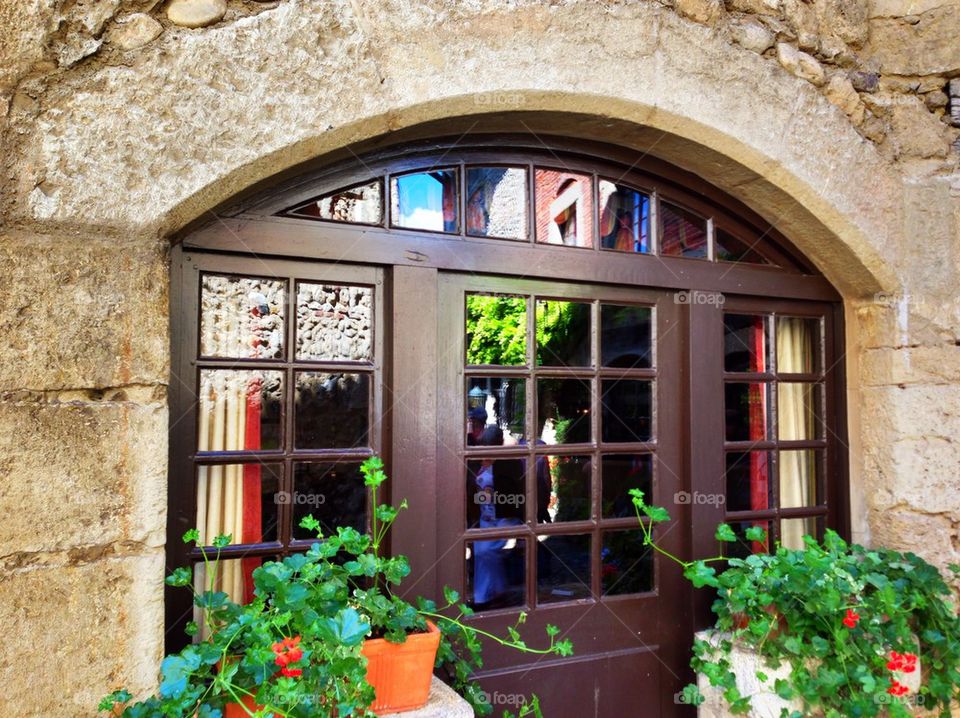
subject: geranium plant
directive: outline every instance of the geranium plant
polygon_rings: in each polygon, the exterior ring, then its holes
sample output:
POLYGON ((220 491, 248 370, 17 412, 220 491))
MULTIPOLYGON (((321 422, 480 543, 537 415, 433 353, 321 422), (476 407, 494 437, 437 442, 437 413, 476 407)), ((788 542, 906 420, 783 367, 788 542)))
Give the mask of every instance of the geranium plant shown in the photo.
MULTIPOLYGON (((946 718, 960 693, 960 622, 950 589, 937 569, 914 554, 847 544, 837 533, 827 530, 822 544, 807 535, 804 548, 795 551, 779 545, 774 553, 752 554, 743 559, 718 556, 692 561, 683 561, 656 545, 654 525, 670 519, 666 509, 646 504, 640 490, 630 491, 646 544, 683 568, 684 574, 695 586, 716 588, 716 628, 722 637, 718 645, 697 640, 691 665, 720 690, 732 714, 749 713, 750 697, 739 693, 729 659, 730 650, 739 643, 758 652, 770 667, 790 664, 789 678, 774 681, 774 691, 785 700, 800 698, 804 712, 783 711, 783 718, 801 718, 819 713, 827 718, 870 717, 883 713, 894 718, 909 716, 914 705, 946 718), (919 691, 913 694, 902 681, 917 670, 918 661, 923 670, 919 691)), ((721 523, 715 534, 720 544, 738 540, 730 526, 721 523)), ((767 535, 759 526, 746 530, 746 539, 766 545, 767 535)), ((685 687, 684 695, 688 703, 699 704, 703 699, 695 684, 685 687)), ((764 684, 769 678, 761 672, 756 677, 764 684)))
MULTIPOLYGON (((400 509, 377 502, 378 491, 386 479, 381 459, 374 457, 362 464, 363 477, 372 497, 371 533, 363 534, 350 527, 339 527, 334 536, 321 536, 319 522, 308 516, 301 525, 319 536, 307 552, 268 562, 253 571, 254 600, 243 606, 216 589, 220 550, 231 542, 229 536, 216 537, 212 550, 202 548, 197 531, 189 531, 183 538, 201 549, 210 585, 203 592, 194 590, 192 569, 177 568, 166 582, 192 591, 204 625, 188 624, 187 633, 205 636, 162 660, 159 694, 134 704, 128 691, 116 691, 101 702, 100 709, 125 718, 222 718, 226 705, 239 704, 246 715, 257 718, 300 718, 366 716, 376 695, 366 679, 366 660, 361 651, 365 639, 376 636, 400 644, 411 634, 426 631, 428 619, 436 623, 442 633, 436 666, 446 669, 455 688, 467 698, 479 716, 493 712, 478 685, 470 679, 482 663, 481 648, 485 639, 526 653, 570 655, 573 647, 568 639, 559 639, 559 629, 549 625, 543 647, 528 646, 518 631, 526 616, 521 612, 505 638, 475 628, 468 619, 472 612, 453 589, 445 588, 443 605, 421 598, 410 604, 395 591, 411 570, 405 556, 382 556, 383 545, 400 509)), ((520 709, 519 716, 540 716, 539 704, 535 696, 520 709)))

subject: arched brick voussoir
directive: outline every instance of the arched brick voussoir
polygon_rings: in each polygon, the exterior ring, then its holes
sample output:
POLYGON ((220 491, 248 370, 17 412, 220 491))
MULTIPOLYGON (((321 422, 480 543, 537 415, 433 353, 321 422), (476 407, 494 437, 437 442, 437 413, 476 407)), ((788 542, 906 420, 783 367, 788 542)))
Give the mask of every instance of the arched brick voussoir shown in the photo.
POLYGON ((848 297, 899 288, 892 271, 903 228, 900 175, 812 85, 787 73, 775 62, 731 44, 722 32, 688 22, 652 2, 610 7, 589 1, 550 8, 542 4, 489 2, 457 6, 442 17, 418 4, 375 14, 369 4, 290 2, 252 17, 206 31, 170 30, 127 65, 81 67, 50 89, 17 152, 19 184, 15 212, 20 220, 106 227, 121 231, 170 233, 199 218, 245 188, 333 150, 433 120, 478 115, 501 110, 557 114, 552 130, 590 135, 655 154, 696 173, 748 204, 793 240, 848 297), (598 122, 565 126, 563 113, 595 116, 598 122))

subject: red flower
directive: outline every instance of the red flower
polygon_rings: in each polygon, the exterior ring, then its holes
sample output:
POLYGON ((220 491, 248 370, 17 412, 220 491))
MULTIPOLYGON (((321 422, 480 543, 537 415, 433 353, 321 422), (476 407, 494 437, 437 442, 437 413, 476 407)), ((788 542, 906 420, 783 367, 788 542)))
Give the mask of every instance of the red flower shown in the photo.
POLYGON ((902 669, 904 664, 904 657, 895 651, 891 651, 889 655, 890 659, 886 665, 887 669, 891 671, 898 671, 902 669))
POLYGON ((303 651, 299 648, 300 636, 289 638, 285 638, 280 642, 274 643, 271 647, 275 655, 275 664, 281 667, 281 674, 288 677, 299 677, 302 673, 302 669, 289 668, 289 665, 302 659, 303 655, 303 651))
POLYGON ((847 609, 845 617, 843 620, 843 624, 847 627, 851 629, 855 628, 861 616, 851 609, 847 609))
POLYGON ((302 676, 302 669, 292 669, 285 666, 281 670, 281 674, 286 677, 296 678, 302 676))
POLYGON ((901 684, 896 680, 893 680, 892 684, 887 690, 888 693, 894 696, 902 696, 907 693, 909 689, 905 685, 901 684))
POLYGON ((911 673, 916 670, 917 660, 917 656, 910 653, 906 653, 902 655, 903 663, 901 670, 905 673, 911 673))

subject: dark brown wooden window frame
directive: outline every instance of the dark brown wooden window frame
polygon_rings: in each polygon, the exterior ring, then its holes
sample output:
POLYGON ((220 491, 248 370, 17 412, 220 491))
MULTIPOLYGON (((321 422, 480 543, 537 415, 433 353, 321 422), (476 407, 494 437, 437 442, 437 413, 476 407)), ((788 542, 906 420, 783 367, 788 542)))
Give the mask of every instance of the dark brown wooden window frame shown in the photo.
MULTIPOLYGON (((339 262, 377 267, 382 277, 380 340, 391 330, 388 320, 399 316, 389 293, 393 284, 410 288, 414 270, 463 272, 688 292, 714 292, 726 297, 725 307, 691 303, 681 314, 686 359, 674 397, 682 409, 686 455, 683 468, 689 490, 723 492, 723 471, 715 459, 724 453, 722 310, 759 313, 814 314, 824 320, 825 408, 828 482, 822 514, 828 526, 848 535, 848 515, 843 313, 840 295, 782 234, 749 208, 694 175, 650 155, 643 156, 611 145, 518 135, 485 136, 414 143, 312 168, 229 204, 176 236, 172 259, 171 308, 174 377, 171 382, 170 501, 167 548, 170 568, 191 558, 179 538, 192 519, 195 497, 184 480, 184 467, 194 459, 193 435, 179 418, 192 407, 190 392, 175 378, 196 372, 196 348, 188 346, 199 322, 198 290, 189 279, 197 264, 217 273, 258 274, 255 265, 294 278, 301 262, 339 262), (710 239, 708 260, 602 250, 595 202, 593 250, 535 242, 534 167, 556 167, 591 174, 595 196, 599 178, 625 185, 652 196, 649 223, 651 247, 658 247, 657 201, 663 199, 707 218, 710 239), (464 186, 467 166, 525 166, 528 170, 528 240, 470 237, 466 232, 464 186), (389 227, 390 176, 432 167, 459 167, 459 232, 448 234, 389 227), (381 176, 382 224, 364 225, 282 216, 282 212, 328 192, 359 184, 381 176), (775 265, 715 262, 713 234, 718 226, 749 242, 775 265)), ((727 518, 722 507, 701 505, 688 508, 690 552, 704 555, 714 550, 713 527, 727 518)), ((390 412, 382 400, 392 389, 389 339, 381 351, 379 420, 383 427, 382 439, 370 448, 389 457, 392 442, 390 412)), ((167 595, 168 643, 173 647, 183 642, 179 629, 185 621, 183 590, 167 595)), ((709 619, 709 597, 689 597, 698 624, 709 619)), ((271 556, 296 547, 258 546, 259 555, 271 556)), ((776 513, 774 518, 794 516, 793 509, 776 513)), ((437 298, 435 286, 426 296, 437 298)))

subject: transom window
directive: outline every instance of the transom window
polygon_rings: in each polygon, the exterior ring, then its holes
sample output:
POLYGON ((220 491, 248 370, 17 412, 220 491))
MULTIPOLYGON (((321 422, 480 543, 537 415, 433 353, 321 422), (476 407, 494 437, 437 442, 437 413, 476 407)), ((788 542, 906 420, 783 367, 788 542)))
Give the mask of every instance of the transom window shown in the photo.
POLYGON ((385 175, 321 194, 279 212, 280 216, 451 235, 472 239, 496 239, 588 249, 751 264, 792 266, 785 256, 765 250, 771 241, 758 234, 718 226, 708 207, 693 209, 683 199, 655 189, 638 187, 615 176, 542 166, 535 163, 508 165, 464 163, 385 175))

